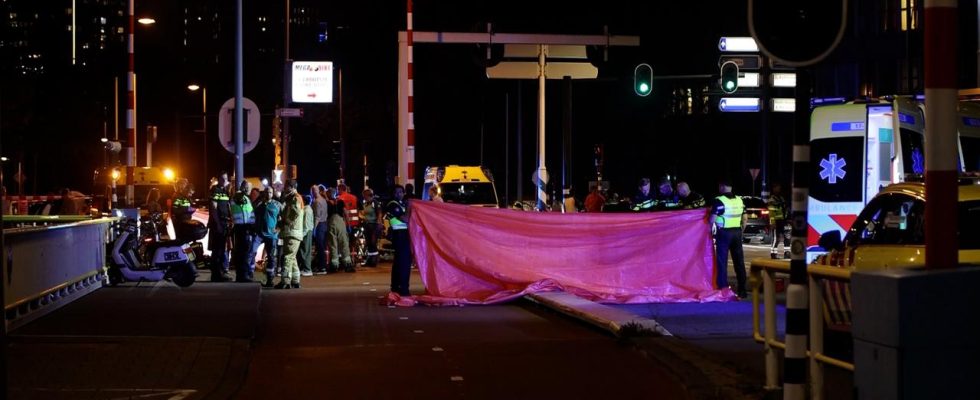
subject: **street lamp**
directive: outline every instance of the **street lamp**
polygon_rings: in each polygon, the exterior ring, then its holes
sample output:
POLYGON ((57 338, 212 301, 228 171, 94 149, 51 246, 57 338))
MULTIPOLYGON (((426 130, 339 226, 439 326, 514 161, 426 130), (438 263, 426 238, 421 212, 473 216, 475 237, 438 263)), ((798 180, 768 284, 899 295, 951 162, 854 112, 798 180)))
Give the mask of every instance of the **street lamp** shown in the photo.
MULTIPOLYGON (((207 164, 208 155, 207 150, 207 133, 206 110, 206 87, 193 83, 187 86, 187 89, 193 92, 201 91, 202 95, 202 122, 201 129, 197 131, 203 133, 203 150, 204 154, 203 161, 203 170, 204 178, 206 179, 208 175, 207 164)), ((189 170, 185 168, 184 170, 189 170)))
POLYGON ((137 20, 137 22, 143 25, 148 25, 155 24, 155 22, 156 22, 154 18, 146 17, 142 17, 137 20))

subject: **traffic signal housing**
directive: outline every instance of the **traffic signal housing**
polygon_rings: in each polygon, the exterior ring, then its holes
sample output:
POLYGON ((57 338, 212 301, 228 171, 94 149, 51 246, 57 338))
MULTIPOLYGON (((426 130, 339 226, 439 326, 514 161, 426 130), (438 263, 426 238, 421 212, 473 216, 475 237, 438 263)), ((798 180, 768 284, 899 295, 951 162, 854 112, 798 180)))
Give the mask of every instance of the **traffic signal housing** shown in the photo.
POLYGON ((645 63, 636 66, 634 73, 634 90, 637 95, 644 97, 648 96, 652 91, 653 70, 651 66, 645 63))
POLYGON ((738 82, 739 72, 738 65, 732 61, 725 61, 720 68, 720 83, 722 91, 727 94, 733 94, 738 88, 738 82))

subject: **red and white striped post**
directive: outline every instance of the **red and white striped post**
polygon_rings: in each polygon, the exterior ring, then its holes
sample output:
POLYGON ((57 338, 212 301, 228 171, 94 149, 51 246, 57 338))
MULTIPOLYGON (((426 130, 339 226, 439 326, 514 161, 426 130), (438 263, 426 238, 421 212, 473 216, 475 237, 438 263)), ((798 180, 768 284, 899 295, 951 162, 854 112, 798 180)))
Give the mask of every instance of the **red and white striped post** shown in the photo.
POLYGON ((127 85, 127 104, 126 119, 127 141, 125 153, 126 161, 126 179, 125 204, 128 208, 134 205, 134 195, 135 197, 133 182, 135 177, 136 153, 136 99, 135 92, 136 86, 134 54, 134 36, 135 28, 134 5, 134 0, 128 0, 128 33, 127 38, 128 44, 127 48, 128 56, 127 85))
POLYGON ((956 111, 958 102, 956 64, 957 0, 926 0, 924 12, 924 59, 926 110, 926 218, 926 267, 931 269, 955 267, 958 262, 957 213, 949 210, 956 210, 958 194, 957 176, 958 160, 956 111))
POLYGON ((415 160, 414 156, 415 144, 414 114, 413 53, 413 19, 412 0, 407 0, 407 27, 406 32, 407 54, 407 106, 408 110, 407 121, 407 141, 405 151, 406 168, 405 171, 405 183, 415 185, 415 172, 414 168, 415 160))

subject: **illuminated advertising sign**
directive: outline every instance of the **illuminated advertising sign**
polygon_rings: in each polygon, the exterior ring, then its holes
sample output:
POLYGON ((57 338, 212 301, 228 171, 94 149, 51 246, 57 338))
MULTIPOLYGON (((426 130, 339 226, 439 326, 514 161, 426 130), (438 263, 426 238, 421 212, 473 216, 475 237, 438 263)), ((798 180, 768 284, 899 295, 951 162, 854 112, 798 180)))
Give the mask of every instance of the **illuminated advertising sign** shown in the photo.
POLYGON ((331 103, 333 98, 333 69, 332 62, 321 62, 297 61, 292 63, 291 73, 292 79, 292 101, 298 103, 331 103))

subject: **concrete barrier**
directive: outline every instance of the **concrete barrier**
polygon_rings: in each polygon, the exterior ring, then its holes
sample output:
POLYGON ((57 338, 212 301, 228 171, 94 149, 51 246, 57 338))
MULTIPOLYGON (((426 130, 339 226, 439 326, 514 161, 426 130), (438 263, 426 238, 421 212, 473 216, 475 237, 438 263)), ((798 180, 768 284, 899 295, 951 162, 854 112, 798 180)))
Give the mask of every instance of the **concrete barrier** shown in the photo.
POLYGON ((12 330, 87 294, 101 287, 105 276, 106 246, 111 224, 116 218, 100 218, 45 226, 35 226, 4 229, 4 256, 2 261, 4 276, 4 321, 8 330, 12 330))

